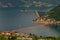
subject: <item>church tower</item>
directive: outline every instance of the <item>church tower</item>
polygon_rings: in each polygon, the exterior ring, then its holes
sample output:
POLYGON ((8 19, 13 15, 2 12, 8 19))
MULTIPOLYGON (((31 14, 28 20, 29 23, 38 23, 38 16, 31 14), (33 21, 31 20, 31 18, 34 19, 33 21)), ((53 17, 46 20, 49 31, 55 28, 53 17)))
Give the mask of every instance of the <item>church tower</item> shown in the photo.
POLYGON ((38 10, 35 10, 36 17, 39 18, 40 17, 39 12, 38 10))
POLYGON ((33 22, 36 23, 40 23, 40 18, 39 11, 37 10, 35 10, 36 19, 33 19, 33 22))

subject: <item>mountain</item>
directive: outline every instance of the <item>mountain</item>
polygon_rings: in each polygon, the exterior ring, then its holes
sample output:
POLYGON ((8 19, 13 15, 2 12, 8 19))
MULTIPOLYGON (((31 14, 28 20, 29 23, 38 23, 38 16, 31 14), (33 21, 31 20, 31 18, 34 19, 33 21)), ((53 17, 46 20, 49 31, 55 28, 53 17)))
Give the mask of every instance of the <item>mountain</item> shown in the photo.
POLYGON ((56 7, 51 10, 44 15, 43 17, 46 16, 45 18, 48 19, 52 19, 52 18, 58 21, 60 21, 60 5, 56 7), (48 15, 48 16, 47 17, 47 15, 48 15))
POLYGON ((57 2, 60 0, 55 1, 55 0, 52 1, 52 0, 49 1, 47 0, 44 1, 44 0, 39 1, 41 0, 34 0, 36 1, 32 0, 33 1, 29 0, 0 0, 0 7, 14 7, 19 6, 17 7, 24 6, 28 7, 33 6, 40 6, 38 7, 42 6, 46 6, 49 7, 54 6, 60 4, 60 2, 57 2))

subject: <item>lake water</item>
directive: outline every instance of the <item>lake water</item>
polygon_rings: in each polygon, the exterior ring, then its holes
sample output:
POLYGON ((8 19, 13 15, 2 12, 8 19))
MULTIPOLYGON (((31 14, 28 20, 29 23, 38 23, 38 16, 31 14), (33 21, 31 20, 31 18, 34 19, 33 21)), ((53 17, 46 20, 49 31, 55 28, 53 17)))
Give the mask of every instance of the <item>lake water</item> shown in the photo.
MULTIPOLYGON (((22 8, 16 7, 12 7, 14 8, 0 8, 0 31, 11 30, 13 30, 19 28, 26 28, 28 29, 22 30, 15 30, 18 32, 30 33, 38 35, 47 36, 58 36, 59 35, 59 31, 60 29, 57 28, 57 26, 52 27, 48 26, 40 25, 39 26, 38 28, 38 24, 33 23, 32 20, 36 18, 35 12, 20 12, 19 10, 27 9, 28 10, 34 10, 38 8, 31 7, 33 8, 29 8, 21 7, 22 8), (36 26, 36 28, 27 28, 28 27, 30 26, 36 26)), ((49 8, 39 8, 41 17, 45 12, 40 12, 43 10, 47 10, 49 8)))

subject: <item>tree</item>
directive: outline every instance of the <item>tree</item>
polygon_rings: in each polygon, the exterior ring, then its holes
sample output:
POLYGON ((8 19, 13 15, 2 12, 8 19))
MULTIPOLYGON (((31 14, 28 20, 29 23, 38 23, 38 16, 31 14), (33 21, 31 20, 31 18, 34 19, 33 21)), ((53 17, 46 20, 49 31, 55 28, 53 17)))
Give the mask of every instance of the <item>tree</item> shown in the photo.
POLYGON ((56 40, 60 40, 60 36, 59 35, 56 39, 56 40))

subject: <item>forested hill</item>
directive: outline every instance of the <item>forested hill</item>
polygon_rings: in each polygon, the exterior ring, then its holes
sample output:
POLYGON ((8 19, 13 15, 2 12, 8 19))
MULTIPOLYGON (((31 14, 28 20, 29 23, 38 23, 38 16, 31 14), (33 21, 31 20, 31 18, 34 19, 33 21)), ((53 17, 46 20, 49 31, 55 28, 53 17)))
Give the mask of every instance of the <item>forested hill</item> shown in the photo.
POLYGON ((58 6, 46 13, 43 17, 46 16, 45 18, 47 19, 51 19, 52 18, 58 21, 60 21, 60 5, 58 6))

